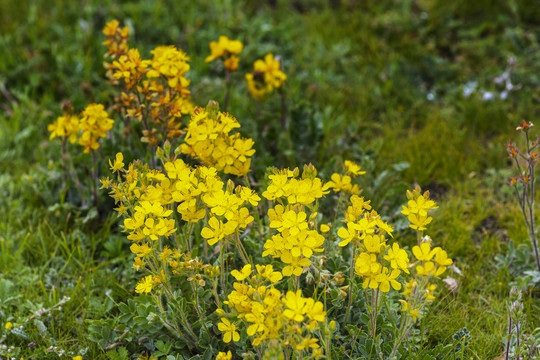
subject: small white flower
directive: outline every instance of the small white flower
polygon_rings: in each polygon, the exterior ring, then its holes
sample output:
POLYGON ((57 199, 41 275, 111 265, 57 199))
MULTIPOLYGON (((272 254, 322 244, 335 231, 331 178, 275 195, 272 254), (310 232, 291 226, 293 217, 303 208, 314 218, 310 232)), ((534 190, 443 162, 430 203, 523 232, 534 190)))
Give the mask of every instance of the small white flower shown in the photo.
POLYGON ((493 99, 494 97, 493 93, 489 92, 485 91, 487 92, 484 92, 482 98, 484 101, 488 101, 493 99))

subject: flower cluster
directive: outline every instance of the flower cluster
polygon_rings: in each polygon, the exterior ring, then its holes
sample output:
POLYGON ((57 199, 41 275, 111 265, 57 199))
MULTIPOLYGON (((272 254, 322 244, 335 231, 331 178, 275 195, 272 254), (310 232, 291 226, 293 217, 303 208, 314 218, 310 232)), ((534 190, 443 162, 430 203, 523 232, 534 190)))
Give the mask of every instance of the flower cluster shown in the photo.
POLYGON ((226 190, 218 190, 210 194, 204 196, 203 199, 209 209, 211 217, 208 221, 208 226, 204 227, 201 232, 201 236, 207 240, 209 245, 213 245, 220 241, 233 238, 229 236, 234 234, 236 243, 245 262, 247 262, 248 256, 240 242, 239 235, 239 231, 244 229, 255 219, 250 214, 249 209, 246 207, 249 203, 252 207, 257 205, 260 197, 249 188, 241 186, 236 187, 233 193, 232 186, 228 186, 226 190))
POLYGON ((114 71, 113 76, 116 79, 125 81, 127 89, 131 89, 141 81, 149 65, 150 61, 147 60, 143 61, 140 56, 138 49, 129 49, 125 55, 120 56, 119 60, 113 62, 112 67, 114 71))
POLYGON ((397 290, 401 289, 401 284, 396 280, 402 272, 409 273, 408 269, 409 261, 407 253, 395 242, 390 248, 386 243, 385 234, 392 236, 393 229, 390 225, 383 221, 378 213, 371 209, 370 201, 365 201, 363 197, 352 195, 350 199, 350 204, 346 211, 346 227, 338 228, 338 235, 342 240, 337 244, 342 247, 353 244, 354 270, 357 275, 363 278, 363 288, 378 289, 383 292, 388 292, 391 286, 397 290))
MULTIPOLYGON (((202 228, 201 235, 211 245, 223 240, 232 239, 232 234, 236 234, 235 244, 239 246, 238 231, 247 227, 254 220, 246 205, 256 206, 260 199, 258 195, 248 188, 241 186, 234 188, 231 181, 224 191, 225 184, 218 175, 216 169, 203 166, 194 169, 179 159, 163 163, 164 171, 152 170, 138 162, 130 164, 128 169, 124 169, 122 153, 116 155, 115 163, 110 163, 112 170, 119 173, 118 182, 107 179, 102 181, 104 187, 111 189, 111 195, 120 206, 115 210, 127 216, 124 221, 124 228, 133 243, 129 249, 136 255, 133 266, 138 270, 145 268, 158 276, 162 275, 156 270, 163 267, 157 264, 164 264, 176 274, 181 263, 182 251, 190 248, 189 243, 183 246, 179 243, 174 212, 176 211, 184 222, 189 225, 189 237, 194 224, 205 218, 207 214, 211 215, 206 226, 202 228), (172 237, 176 242, 176 249, 172 250, 162 244, 164 240, 172 237)), ((150 291, 149 282, 145 277, 143 289, 150 291)))
POLYGON ((247 87, 250 93, 254 98, 259 100, 263 99, 265 95, 282 86, 287 77, 283 71, 281 61, 273 56, 273 54, 269 53, 264 58, 264 60, 260 59, 255 62, 253 72, 246 74, 247 87))
POLYGON ((234 71, 238 69, 239 59, 236 55, 238 55, 243 50, 243 45, 241 41, 237 40, 231 40, 225 36, 220 36, 217 42, 214 41, 210 42, 209 46, 212 54, 205 58, 205 62, 210 62, 222 57, 225 58, 224 63, 225 68, 229 71, 234 71))
POLYGON ((416 319, 422 315, 422 309, 435 298, 435 292, 437 285, 432 282, 432 279, 441 276, 453 262, 448 256, 447 252, 440 247, 432 247, 432 239, 428 236, 421 237, 421 233, 432 220, 427 214, 428 210, 437 208, 436 202, 430 199, 428 190, 422 194, 418 186, 412 191, 407 191, 408 203, 402 212, 408 219, 410 223, 410 227, 416 230, 419 240, 418 244, 412 248, 412 252, 416 260, 412 273, 413 277, 405 286, 402 294, 406 300, 400 300, 403 306, 403 311, 407 313, 411 318, 416 319))
MULTIPOLYGON (((252 345, 257 346, 262 344, 266 347, 289 346, 297 350, 310 350, 319 348, 318 340, 311 335, 327 317, 322 303, 311 298, 304 298, 300 290, 295 292, 289 291, 285 296, 273 286, 282 279, 282 273, 273 270, 272 265, 256 265, 256 271, 254 272, 251 265, 245 265, 241 271, 233 270, 230 274, 238 281, 233 284, 234 288, 224 303, 228 305, 232 312, 223 317, 217 327, 223 334, 223 342, 239 341, 239 326, 235 323, 231 322, 228 318, 239 320, 247 329, 247 335, 253 338, 252 345)), ((222 316, 226 315, 223 310, 218 309, 218 313, 222 316)), ((313 355, 316 357, 319 351, 315 350, 313 355)))
POLYGON ((102 104, 89 104, 84 110, 79 117, 66 111, 63 116, 58 117, 56 121, 48 126, 48 130, 51 132, 50 141, 56 137, 61 137, 69 139, 70 143, 75 143, 78 138, 78 143, 84 147, 84 152, 87 153, 96 150, 100 147, 99 140, 106 137, 108 131, 112 129, 114 120, 109 118, 109 115, 102 104))
POLYGON ((240 127, 238 121, 230 114, 217 111, 217 104, 211 102, 206 109, 198 108, 195 110, 187 127, 187 132, 184 141, 180 147, 182 152, 198 159, 205 165, 214 167, 218 170, 230 174, 240 176, 244 176, 249 172, 251 163, 251 156, 256 152, 252 148, 254 144, 253 140, 249 138, 244 138, 238 133, 231 134, 232 130, 240 127))
POLYGON ((107 131, 111 130, 114 123, 113 119, 109 118, 109 115, 102 104, 89 104, 82 113, 79 125, 79 127, 82 132, 79 142, 80 145, 84 146, 84 152, 88 153, 92 150, 97 150, 100 146, 99 139, 107 137, 107 131))
POLYGON ((407 216, 410 223, 410 227, 419 231, 425 230, 427 225, 433 220, 428 215, 429 210, 439 208, 434 201, 429 199, 429 191, 427 191, 423 194, 421 194, 419 188, 418 188, 412 191, 407 191, 407 196, 409 200, 407 206, 403 206, 402 214, 407 216))
MULTIPOLYGON (((118 22, 114 21, 107 24, 104 31, 108 37, 106 45, 118 47, 120 50, 114 52, 110 51, 105 55, 117 59, 111 64, 106 63, 107 75, 115 85, 120 82, 125 86, 125 90, 117 100, 117 110, 125 115, 126 119, 134 119, 141 122, 143 126, 141 141, 156 146, 166 139, 178 138, 181 134, 181 117, 191 113, 195 107, 190 101, 189 80, 185 77, 190 68, 188 63, 189 57, 182 50, 172 46, 159 46, 151 51, 153 58, 149 60, 143 60, 138 50, 127 46, 128 27, 118 31, 118 22)), ((127 127, 123 131, 131 131, 127 127)))
POLYGON ((347 160, 344 163, 346 175, 342 175, 338 173, 333 173, 331 176, 331 181, 327 184, 336 192, 342 192, 354 194, 360 194, 360 190, 357 184, 352 184, 352 178, 359 175, 363 175, 367 172, 361 170, 361 166, 351 161, 347 160))
MULTIPOLYGON (((184 96, 189 95, 189 90, 187 90, 187 86, 189 86, 190 81, 184 77, 189 70, 191 68, 187 62, 189 58, 186 53, 172 45, 170 46, 159 46, 152 50, 153 58, 150 62, 151 68, 147 74, 148 78, 158 78, 162 77, 166 80, 167 84, 170 88, 179 92, 184 96)), ((159 85, 154 83, 154 87, 159 85)))
POLYGON ((66 113, 62 116, 58 117, 54 123, 48 125, 48 131, 51 132, 49 140, 55 139, 53 138, 58 137, 68 138, 70 143, 74 144, 77 140, 80 129, 79 120, 78 116, 66 113))
MULTIPOLYGON (((330 296, 332 305, 349 298, 342 329, 346 326, 354 304, 364 299, 369 314, 368 330, 372 338, 377 338, 377 323, 383 299, 401 296, 402 309, 393 354, 428 304, 435 299, 436 280, 453 262, 441 247, 432 246, 431 240, 422 233, 431 222, 430 212, 438 205, 418 188, 407 192, 408 202, 402 211, 418 234, 418 244, 409 252, 392 239, 394 230, 361 194, 355 178, 366 173, 358 163, 344 161, 344 171, 332 173, 330 182, 323 182, 312 164, 298 170, 270 168, 261 194, 251 189, 248 174, 255 151, 253 140, 239 134, 240 122, 212 101, 205 107, 195 107, 190 101, 189 56, 174 46, 158 46, 152 52, 152 59, 144 59, 137 49, 127 47, 128 28, 120 29, 118 22, 110 22, 103 31, 107 38, 110 78, 123 85, 123 91, 116 101, 118 111, 124 114, 124 131, 142 131, 142 140, 157 151, 151 166, 138 161, 125 165, 122 152, 108 162, 115 178, 102 180, 103 188, 109 189, 118 213, 124 216, 122 225, 130 244, 134 269, 141 275, 133 291, 153 298, 159 311, 155 312, 164 325, 195 352, 200 350, 196 342, 203 330, 212 338, 218 329, 226 344, 240 342, 245 334, 262 358, 296 357, 319 358, 330 344, 335 326, 327 323, 326 297, 330 296), (319 202, 331 189, 339 195, 335 217, 341 216, 341 226, 331 223, 320 224, 319 202), (326 257, 347 246, 351 249, 342 253, 351 262, 347 270, 326 257), (223 174, 243 176, 247 186, 237 186, 223 174), (260 265, 261 255, 277 261, 271 265, 260 265), (215 308, 219 319, 215 327, 208 325, 215 308), (171 152, 172 139, 181 139, 175 151, 171 152), (142 126, 129 126, 132 119, 140 122, 142 126), (262 254, 248 253, 254 249, 262 249, 262 254), (194 312, 184 312, 191 305, 194 312), (313 286, 313 292, 302 286, 313 286), (254 239, 257 230, 260 241, 254 239), (317 301, 323 295, 326 302, 317 301)), ((100 147, 99 141, 113 125, 103 105, 90 104, 79 118, 67 112, 49 127, 51 138, 61 137, 74 143, 81 132, 79 143, 89 152, 100 147)), ((264 59, 255 61, 253 73, 246 75, 250 95, 258 99, 283 86, 286 77, 279 59, 268 53, 264 59)), ((231 72, 237 70, 243 43, 223 36, 210 44, 211 53, 206 62, 222 59, 227 70, 227 89, 230 90, 231 72)), ((222 348, 216 359, 232 359, 232 352, 222 348)))
POLYGON ((116 58, 126 53, 128 49, 129 31, 129 27, 120 28, 118 20, 112 20, 106 24, 102 32, 106 36, 106 40, 102 43, 108 47, 107 55, 113 58, 116 58))
POLYGON ((269 175, 270 183, 262 195, 267 199, 279 203, 267 212, 270 222, 269 227, 279 232, 265 242, 263 256, 270 255, 275 258, 279 258, 286 265, 283 270, 283 276, 300 276, 305 268, 311 264, 309 259, 315 252, 323 252, 324 236, 318 233, 315 221, 317 214, 314 210, 318 199, 328 192, 328 187, 317 175, 316 169, 312 166, 306 166, 300 179, 298 170, 275 170, 273 174, 269 175), (308 216, 309 209, 312 213, 308 216))

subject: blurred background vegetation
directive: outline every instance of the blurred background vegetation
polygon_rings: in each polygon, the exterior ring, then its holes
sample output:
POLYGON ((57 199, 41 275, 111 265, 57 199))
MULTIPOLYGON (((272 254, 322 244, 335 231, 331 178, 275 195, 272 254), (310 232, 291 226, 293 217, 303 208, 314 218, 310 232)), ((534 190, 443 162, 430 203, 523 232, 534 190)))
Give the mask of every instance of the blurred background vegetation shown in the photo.
MULTIPOLYGON (((506 304, 511 284, 526 269, 527 257, 511 247, 527 244, 526 230, 507 178, 511 168, 503 144, 518 139, 514 129, 522 119, 535 122, 540 112, 540 3, 536 0, 478 1, 415 0, 193 1, 136 1, 0 0, 0 197, 0 321, 23 319, 40 307, 51 307, 67 295, 78 301, 65 303, 63 312, 54 312, 43 333, 39 326, 16 344, 21 354, 40 354, 46 357, 49 346, 60 346, 75 352, 85 349, 97 359, 104 351, 87 336, 86 320, 109 316, 115 302, 132 294, 134 275, 128 264, 128 245, 113 216, 101 209, 82 208, 61 190, 60 146, 48 141, 47 125, 61 114, 61 101, 71 100, 77 112, 90 102, 111 103, 116 90, 105 82, 101 29, 114 17, 131 28, 131 46, 139 48, 146 59, 155 46, 175 44, 190 55, 193 102, 203 107, 211 98, 221 102, 224 92, 223 69, 203 61, 209 53, 208 44, 224 34, 245 44, 228 109, 242 123, 242 131, 256 141, 257 151, 253 167, 254 178, 262 179, 267 166, 293 167, 312 162, 326 179, 346 158, 358 162, 369 172, 361 181, 365 196, 403 232, 398 235, 402 242, 412 244, 412 235, 399 219, 400 204, 405 203, 405 190, 418 183, 441 203, 433 221, 433 238, 444 246, 462 272, 457 293, 443 290, 444 297, 428 317, 428 343, 447 342, 456 331, 466 326, 471 332, 470 357, 489 360, 501 354, 506 323, 506 304), (287 77, 286 86, 288 128, 284 132, 279 121, 279 97, 266 98, 260 111, 248 95, 242 75, 269 51, 281 57, 287 77)), ((527 332, 540 325, 538 289, 530 288, 526 298, 527 332)), ((104 144, 101 176, 107 176, 106 161, 119 150, 104 144)), ((89 162, 83 154, 74 156, 75 162, 89 162)), ((103 208, 112 205, 103 193, 103 208)), ((89 170, 80 166, 82 178, 89 170)))

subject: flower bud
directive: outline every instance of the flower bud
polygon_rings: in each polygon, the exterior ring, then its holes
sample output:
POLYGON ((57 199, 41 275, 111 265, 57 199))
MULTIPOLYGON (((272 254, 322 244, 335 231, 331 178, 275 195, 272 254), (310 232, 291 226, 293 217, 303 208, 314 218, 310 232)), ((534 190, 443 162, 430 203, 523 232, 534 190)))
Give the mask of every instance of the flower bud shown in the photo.
POLYGON ((333 319, 332 322, 331 320, 329 324, 329 328, 332 332, 333 331, 336 329, 336 323, 333 319))

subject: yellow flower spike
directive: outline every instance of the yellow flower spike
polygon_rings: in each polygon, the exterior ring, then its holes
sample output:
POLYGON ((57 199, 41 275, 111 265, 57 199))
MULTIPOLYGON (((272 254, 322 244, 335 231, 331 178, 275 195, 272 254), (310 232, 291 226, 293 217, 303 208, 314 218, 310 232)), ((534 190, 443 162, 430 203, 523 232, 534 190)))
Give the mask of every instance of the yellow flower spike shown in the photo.
POLYGON ((419 186, 412 191, 407 191, 407 196, 409 200, 406 206, 402 205, 403 209, 401 213, 406 216, 411 223, 410 227, 419 231, 425 230, 427 225, 433 220, 428 215, 429 210, 438 208, 437 203, 429 199, 429 193, 427 190, 422 196, 419 186))
POLYGON ((123 79, 125 82, 127 88, 130 89, 137 85, 143 77, 147 70, 146 70, 149 65, 150 61, 143 61, 140 57, 138 49, 129 49, 126 55, 121 56, 118 61, 113 61, 113 67, 115 71, 113 75, 115 79, 123 79))

